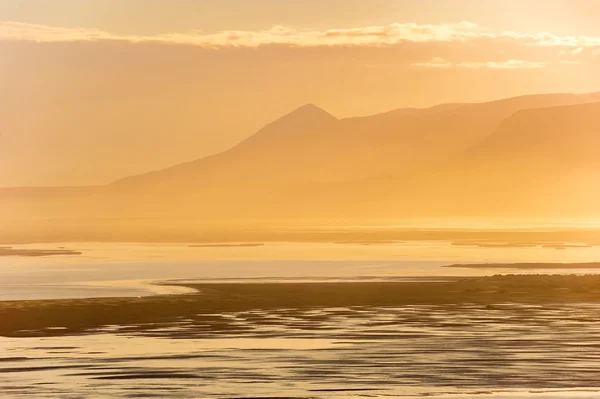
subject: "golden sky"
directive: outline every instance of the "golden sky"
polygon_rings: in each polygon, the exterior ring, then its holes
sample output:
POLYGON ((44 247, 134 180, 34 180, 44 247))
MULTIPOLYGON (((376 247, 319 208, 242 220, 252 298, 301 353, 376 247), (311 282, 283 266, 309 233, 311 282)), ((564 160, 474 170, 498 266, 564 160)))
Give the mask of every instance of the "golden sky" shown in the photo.
POLYGON ((0 180, 0 186, 95 184, 197 158, 227 149, 266 123, 305 103, 314 103, 339 117, 370 114, 402 107, 422 107, 445 102, 474 102, 532 93, 561 92, 591 92, 600 90, 600 1, 516 0, 250 0, 124 0, 0 0, 0 92, 0 180))

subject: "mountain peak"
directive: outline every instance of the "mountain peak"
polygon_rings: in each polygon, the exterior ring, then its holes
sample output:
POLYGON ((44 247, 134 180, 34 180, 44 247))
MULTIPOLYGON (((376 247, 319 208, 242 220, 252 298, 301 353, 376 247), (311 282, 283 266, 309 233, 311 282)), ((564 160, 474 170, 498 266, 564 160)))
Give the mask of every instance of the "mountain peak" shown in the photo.
POLYGON ((297 108, 296 111, 321 111, 325 112, 324 110, 312 103, 307 103, 297 108))
POLYGON ((326 111, 319 107, 311 103, 308 103, 297 108, 293 111, 280 119, 287 119, 291 117, 297 118, 301 118, 309 120, 338 120, 326 111))

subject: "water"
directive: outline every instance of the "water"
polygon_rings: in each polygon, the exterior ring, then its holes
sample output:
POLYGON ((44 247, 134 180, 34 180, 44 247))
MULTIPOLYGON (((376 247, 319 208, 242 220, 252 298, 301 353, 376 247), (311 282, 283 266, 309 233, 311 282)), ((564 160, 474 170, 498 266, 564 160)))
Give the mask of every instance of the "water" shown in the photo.
POLYGON ((409 306, 387 308, 369 307, 272 310, 211 315, 195 320, 184 320, 168 326, 149 326, 144 332, 128 333, 126 326, 109 326, 90 336, 48 338, 0 339, 0 390, 3 398, 180 398, 332 398, 385 397, 404 398, 428 396, 435 398, 600 398, 600 304, 541 306, 503 304, 490 309, 475 305, 409 306))
MULTIPOLYGON (((438 399, 512 399, 600 398, 600 305, 588 304, 529 306, 503 303, 491 308, 468 305, 286 309, 205 315, 165 325, 148 325, 135 332, 127 326, 106 326, 86 336, 31 338, 0 338, 0 398, 102 399, 107 398, 407 398, 427 396, 438 399)), ((51 249, 61 246, 83 252, 81 256, 30 258, 0 257, 0 299, 22 299, 152 295, 176 293, 183 288, 151 284, 155 281, 173 279, 204 280, 343 280, 364 278, 387 279, 482 275, 516 271, 440 268, 451 263, 488 262, 588 262, 600 259, 599 247, 557 250, 549 248, 486 248, 455 246, 445 242, 412 242, 392 245, 362 245, 270 243, 261 247, 191 248, 186 245, 102 244, 85 243, 19 246, 23 248, 51 249)), ((598 272, 594 270, 565 270, 561 272, 598 272)))
MULTIPOLYGON (((384 278, 405 277, 485 275, 498 273, 515 272, 514 270, 477 270, 441 268, 441 266, 456 263, 487 262, 587 262, 600 260, 600 247, 556 249, 539 247, 487 248, 456 246, 446 242, 414 241, 389 245, 371 245, 320 243, 269 243, 260 247, 213 247, 191 248, 186 244, 68 243, 70 244, 22 245, 16 248, 43 249, 54 249, 62 247, 82 252, 81 256, 54 256, 34 258, 16 257, 0 257, 0 300, 136 296, 187 292, 182 288, 150 284, 157 280, 182 279, 209 280, 255 278, 304 279, 378 277, 384 278)), ((595 273, 600 270, 569 270, 565 272, 595 273)), ((539 270, 526 270, 527 273, 544 273, 539 270)))

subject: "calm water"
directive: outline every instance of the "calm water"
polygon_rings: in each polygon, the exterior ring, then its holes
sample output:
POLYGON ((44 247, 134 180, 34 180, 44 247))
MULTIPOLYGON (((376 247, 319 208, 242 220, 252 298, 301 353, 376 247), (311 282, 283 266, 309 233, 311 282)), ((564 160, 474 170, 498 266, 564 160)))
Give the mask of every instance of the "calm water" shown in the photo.
MULTIPOLYGON (((0 257, 0 300, 89 297, 132 296, 183 292, 181 288, 151 285, 154 280, 185 279, 271 278, 351 278, 368 276, 389 278, 398 277, 481 275, 515 271, 505 270, 478 270, 441 268, 440 266, 456 263, 479 262, 587 262, 600 260, 600 247, 557 249, 539 247, 531 248, 485 248, 458 246, 439 242, 411 242, 388 245, 373 245, 310 243, 269 243, 260 247, 191 248, 184 244, 95 244, 87 243, 40 245, 23 245, 16 248, 51 249, 62 247, 83 252, 81 256, 60 256, 33 258, 13 257, 0 257)), ((598 272, 598 270, 571 270, 567 272, 598 272)), ((528 274, 541 272, 529 269, 528 274)))
POLYGON ((129 334, 125 326, 111 326, 91 336, 33 339, 0 339, 0 390, 2 398, 249 398, 345 398, 374 397, 406 398, 427 396, 437 398, 600 398, 600 305, 582 304, 574 306, 529 306, 502 304, 492 309, 467 305, 302 309, 287 309, 212 315, 171 325, 151 326, 143 333, 129 334))
MULTIPOLYGON (((417 306, 386 308, 286 309, 200 316, 168 325, 150 325, 142 332, 132 333, 127 326, 109 326, 86 336, 46 338, 0 338, 0 398, 100 399, 105 398, 394 398, 427 397, 450 399, 480 398, 487 399, 514 398, 550 399, 600 398, 600 305, 584 304, 539 307, 500 303, 492 308, 465 305, 417 306)), ((23 246, 19 248, 53 249, 62 246, 83 252, 82 256, 34 258, 0 257, 0 299, 23 299, 165 294, 180 292, 181 288, 149 284, 154 280, 291 279, 316 280, 321 279, 394 278, 494 274, 508 271, 440 268, 451 263, 480 262, 583 262, 600 260, 599 248, 484 248, 457 246, 441 242, 415 242, 393 245, 360 245, 271 243, 262 247, 190 248, 186 245, 94 244, 64 244, 23 246)))

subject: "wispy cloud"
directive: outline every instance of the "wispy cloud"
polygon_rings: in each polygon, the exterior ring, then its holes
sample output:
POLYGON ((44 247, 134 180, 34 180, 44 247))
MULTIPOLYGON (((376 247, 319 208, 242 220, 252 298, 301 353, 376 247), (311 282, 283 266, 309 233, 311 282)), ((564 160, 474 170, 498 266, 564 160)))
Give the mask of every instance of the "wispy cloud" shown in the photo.
POLYGON ((452 69, 450 68, 467 69, 537 69, 546 67, 548 63, 522 60, 491 61, 481 62, 467 62, 453 63, 441 58, 437 57, 425 62, 414 63, 410 66, 416 67, 425 68, 452 69))
POLYGON ((472 62, 460 63, 459 62, 458 67, 467 68, 472 68, 507 69, 537 69, 546 67, 548 63, 542 62, 538 62, 523 60, 509 60, 505 61, 472 62))
POLYGON ((283 45, 303 47, 320 46, 384 46, 410 42, 414 43, 433 42, 464 42, 481 39, 486 40, 514 41, 527 46, 581 48, 600 47, 600 37, 574 36, 559 36, 548 33, 522 34, 508 31, 499 33, 486 32, 483 28, 472 22, 461 22, 449 24, 436 24, 396 23, 383 26, 370 26, 345 29, 318 30, 301 30, 280 26, 276 26, 268 30, 252 31, 231 30, 214 33, 193 32, 168 34, 152 36, 119 35, 95 29, 54 27, 50 26, 8 21, 0 21, 0 40, 13 40, 43 42, 101 41, 124 41, 133 43, 154 42, 192 45, 211 48, 230 47, 257 47, 265 45, 283 45))
POLYGON ((561 60, 559 63, 563 65, 578 65, 582 63, 580 61, 568 60, 561 60))
POLYGON ((370 46, 391 45, 403 42, 456 41, 468 40, 477 36, 477 25, 469 22, 462 22, 454 24, 422 25, 412 23, 319 31, 304 31, 280 26, 276 26, 269 30, 255 31, 225 31, 207 34, 200 32, 178 33, 150 36, 117 35, 95 29, 79 28, 66 28, 7 21, 2 21, 0 25, 0 40, 20 40, 40 42, 99 41, 103 40, 124 41, 135 43, 144 42, 157 42, 192 45, 207 47, 254 47, 277 44, 295 46, 370 46))
POLYGON ((430 60, 425 62, 412 63, 414 64, 410 65, 414 67, 431 68, 438 68, 440 69, 451 68, 455 65, 454 64, 442 58, 436 57, 435 57, 430 60))
POLYGON ((280 26, 265 30, 250 31, 234 30, 211 33, 195 32, 166 34, 152 36, 116 34, 96 29, 82 28, 68 28, 8 21, 0 21, 0 42, 74 43, 78 42, 95 43, 115 42, 178 45, 208 49, 258 48, 272 46, 282 46, 290 48, 332 48, 342 49, 361 48, 398 50, 394 59, 413 68, 442 69, 473 69, 506 70, 540 69, 553 65, 579 64, 592 61, 590 58, 600 54, 600 37, 578 36, 560 36, 545 32, 524 34, 508 31, 497 33, 490 32, 472 22, 461 22, 449 24, 434 24, 398 23, 382 26, 371 26, 343 29, 317 30, 302 30, 280 26))
POLYGON ((109 33, 98 30, 85 28, 70 28, 54 27, 45 25, 31 24, 8 21, 0 21, 0 40, 47 42, 95 41, 100 40, 126 40, 126 37, 116 36, 109 33))

